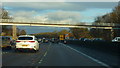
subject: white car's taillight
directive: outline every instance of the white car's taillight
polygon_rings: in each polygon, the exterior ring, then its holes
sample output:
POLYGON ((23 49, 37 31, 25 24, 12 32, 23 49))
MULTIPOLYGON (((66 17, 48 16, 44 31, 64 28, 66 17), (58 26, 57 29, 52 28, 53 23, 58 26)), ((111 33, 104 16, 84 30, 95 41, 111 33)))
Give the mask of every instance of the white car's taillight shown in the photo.
POLYGON ((17 43, 22 41, 16 41, 17 43))
POLYGON ((28 42, 34 43, 36 41, 30 41, 28 42))

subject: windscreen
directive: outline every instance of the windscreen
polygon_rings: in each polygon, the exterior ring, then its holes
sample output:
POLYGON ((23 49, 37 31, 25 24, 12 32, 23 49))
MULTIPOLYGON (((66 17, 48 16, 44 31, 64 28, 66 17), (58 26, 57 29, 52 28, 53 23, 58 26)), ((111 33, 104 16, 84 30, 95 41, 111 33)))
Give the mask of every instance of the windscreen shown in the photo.
POLYGON ((120 41, 120 38, 118 38, 118 41, 120 41))
POLYGON ((33 38, 31 37, 19 37, 18 40, 33 40, 33 38))

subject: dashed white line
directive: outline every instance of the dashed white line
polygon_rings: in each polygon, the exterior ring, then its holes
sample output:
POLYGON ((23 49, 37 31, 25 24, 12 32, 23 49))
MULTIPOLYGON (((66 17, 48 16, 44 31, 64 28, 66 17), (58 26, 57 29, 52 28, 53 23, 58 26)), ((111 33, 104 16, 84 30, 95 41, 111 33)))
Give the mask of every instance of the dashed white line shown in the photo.
POLYGON ((85 54, 71 47, 61 43, 62 45, 71 49, 85 56, 86 57, 87 57, 92 60, 102 65, 110 68, 110 66, 94 58, 92 58, 92 57, 85 54))
POLYGON ((7 54, 9 52, 3 52, 0 54, 7 54))
POLYGON ((41 59, 38 63, 41 64, 43 60, 47 54, 50 46, 51 46, 51 42, 47 50, 41 59))

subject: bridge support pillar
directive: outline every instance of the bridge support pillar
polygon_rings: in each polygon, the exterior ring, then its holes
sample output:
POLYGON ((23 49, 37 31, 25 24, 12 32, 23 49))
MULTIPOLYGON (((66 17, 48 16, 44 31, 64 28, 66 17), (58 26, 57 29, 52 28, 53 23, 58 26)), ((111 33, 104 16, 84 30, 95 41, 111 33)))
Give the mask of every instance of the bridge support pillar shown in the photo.
POLYGON ((114 31, 112 27, 111 32, 111 40, 113 40, 114 36, 114 31))
POLYGON ((13 31, 12 36, 13 34, 13 39, 16 40, 17 38, 17 32, 16 25, 13 25, 12 27, 13 31))

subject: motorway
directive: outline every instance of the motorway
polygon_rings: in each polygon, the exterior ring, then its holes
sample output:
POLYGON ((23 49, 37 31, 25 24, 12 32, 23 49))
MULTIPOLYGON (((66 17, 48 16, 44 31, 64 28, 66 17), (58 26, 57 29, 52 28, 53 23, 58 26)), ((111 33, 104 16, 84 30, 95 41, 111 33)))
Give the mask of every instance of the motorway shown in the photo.
POLYGON ((39 51, 35 53, 31 52, 14 52, 13 48, 12 50, 3 50, 2 53, 2 66, 104 66, 108 67, 110 65, 105 64, 107 63, 101 62, 101 61, 94 58, 84 53, 79 50, 79 51, 65 44, 59 43, 60 44, 52 43, 44 43, 40 44, 40 49, 39 51))

